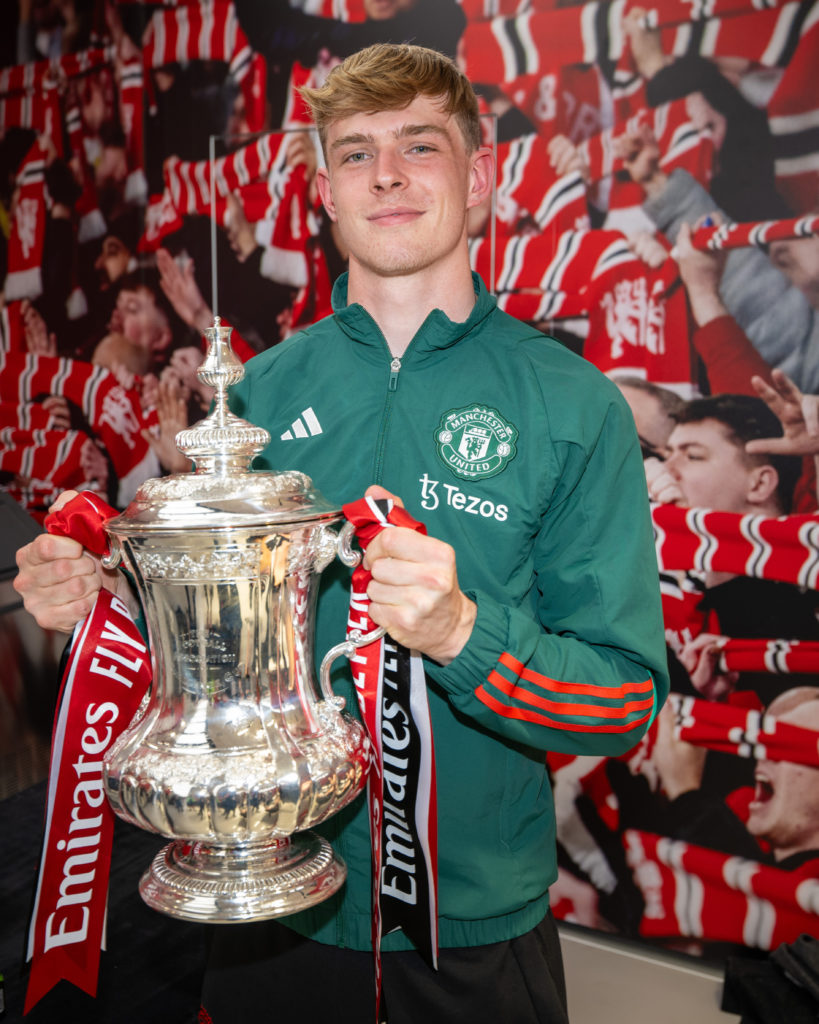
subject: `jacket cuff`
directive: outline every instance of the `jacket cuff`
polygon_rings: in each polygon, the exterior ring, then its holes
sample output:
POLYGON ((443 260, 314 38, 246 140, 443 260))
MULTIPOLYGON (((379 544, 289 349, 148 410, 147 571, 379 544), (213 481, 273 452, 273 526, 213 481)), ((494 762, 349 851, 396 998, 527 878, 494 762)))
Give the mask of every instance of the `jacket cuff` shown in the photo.
POLYGON ((509 616, 508 609, 483 592, 466 590, 465 595, 477 604, 477 614, 470 637, 461 652, 446 667, 425 657, 424 664, 426 674, 450 694, 472 694, 481 683, 485 682, 509 643, 509 616))

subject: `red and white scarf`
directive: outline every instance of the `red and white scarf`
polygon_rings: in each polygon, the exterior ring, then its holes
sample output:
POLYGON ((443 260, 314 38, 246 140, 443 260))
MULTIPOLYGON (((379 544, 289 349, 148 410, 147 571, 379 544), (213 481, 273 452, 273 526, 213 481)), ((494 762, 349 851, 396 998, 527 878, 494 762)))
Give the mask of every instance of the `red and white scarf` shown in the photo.
POLYGON ((694 248, 705 251, 717 251, 745 247, 754 247, 765 248, 773 241, 811 237, 819 235, 819 215, 811 215, 802 217, 770 221, 734 223, 698 228, 691 239, 694 248))
MULTIPOLYGON (((103 787, 103 758, 132 720, 149 685, 152 673, 149 652, 125 605, 109 591, 101 589, 92 612, 76 627, 61 689, 53 733, 43 843, 34 904, 29 929, 27 959, 32 961, 24 1010, 26 1014, 59 980, 67 980, 93 996, 96 992, 101 948, 104 940, 114 816, 103 787)), ((102 555, 108 548, 102 524, 116 512, 95 497, 83 493, 46 521, 48 532, 73 536, 91 551, 102 555)))
POLYGON ((668 699, 674 711, 674 731, 677 738, 692 744, 746 758, 782 761, 819 768, 819 731, 783 722, 759 709, 701 699, 672 693, 668 699))
POLYGON ((676 265, 669 259, 657 270, 653 270, 636 257, 619 231, 565 231, 557 240, 545 235, 502 236, 496 241, 494 267, 492 263, 492 239, 479 239, 470 245, 472 268, 494 282, 499 307, 519 318, 530 322, 585 319, 587 334, 584 356, 604 371, 636 372, 650 380, 682 390, 691 389, 695 380, 683 290, 676 286, 676 265))
POLYGON ((8 269, 3 291, 7 302, 25 298, 34 299, 42 293, 43 287, 41 268, 47 216, 45 174, 48 152, 44 139, 39 136, 24 158, 16 175, 17 196, 8 244, 8 269))
POLYGON ((248 125, 250 132, 261 131, 264 114, 264 87, 258 76, 264 73, 264 62, 256 59, 238 19, 232 0, 199 0, 201 2, 155 11, 143 38, 143 62, 147 73, 151 69, 174 63, 186 63, 192 60, 211 60, 228 62, 230 75, 241 88, 245 98, 248 125))
POLYGON ((795 584, 816 590, 819 579, 819 514, 772 517, 702 509, 691 509, 668 504, 654 504, 651 511, 654 526, 656 551, 660 571, 687 570, 722 572, 795 584))
POLYGON ((639 929, 643 937, 687 937, 706 941, 738 943, 763 950, 771 950, 784 942, 792 942, 802 933, 816 935, 819 931, 819 882, 816 859, 796 870, 789 871, 646 832, 629 830, 624 833, 624 844, 628 863, 645 900, 645 908, 639 929))
MULTIPOLYGON (((118 478, 126 476, 138 467, 149 453, 150 447, 141 432, 154 422, 142 411, 139 394, 136 390, 126 391, 109 370, 83 361, 17 352, 0 354, 0 403, 15 403, 18 408, 18 424, 21 430, 31 429, 30 409, 33 402, 49 395, 61 395, 78 407, 95 436, 104 444, 118 478)), ((58 452, 54 450, 51 458, 55 468, 60 464, 58 452)))
MULTIPOLYGON (((357 651, 350 661, 361 713, 372 744, 374 759, 368 780, 374 882, 372 941, 376 965, 376 993, 380 997, 380 948, 382 935, 400 927, 432 965, 437 968, 437 816, 434 749, 421 654, 403 647, 388 636, 357 651)), ((425 528, 391 500, 364 498, 343 507, 344 514, 355 527, 356 536, 364 549, 382 529, 398 526, 426 533, 425 528)), ((377 628, 368 615, 367 587, 372 575, 360 564, 353 573, 348 632, 367 633, 377 628)))
POLYGON ((291 171, 286 162, 286 133, 267 133, 254 142, 214 161, 212 173, 210 160, 183 161, 174 155, 166 160, 163 171, 166 187, 161 195, 152 196, 146 211, 145 230, 139 245, 140 251, 149 251, 158 247, 165 236, 179 229, 186 215, 197 214, 209 217, 214 209, 218 225, 225 226, 228 195, 238 192, 250 221, 275 218, 291 171), (215 184, 215 195, 211 204, 212 180, 215 184))

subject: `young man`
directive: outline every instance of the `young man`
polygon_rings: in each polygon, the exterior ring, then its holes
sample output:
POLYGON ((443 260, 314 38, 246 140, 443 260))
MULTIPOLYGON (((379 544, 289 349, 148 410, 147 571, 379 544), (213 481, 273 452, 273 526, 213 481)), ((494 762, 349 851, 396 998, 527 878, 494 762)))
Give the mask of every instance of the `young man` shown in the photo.
MULTIPOLYGON (((430 50, 381 44, 354 55, 332 71, 322 89, 308 93, 327 161, 319 177, 322 200, 349 247, 349 271, 335 284, 334 315, 252 360, 230 401, 234 411, 268 428, 274 440, 259 460, 265 468, 305 470, 334 503, 393 492, 428 529, 428 537, 402 528, 385 529, 368 547, 370 614, 396 640, 424 656, 438 783, 439 971, 431 969, 400 930, 383 937, 383 986, 389 1024, 491 1020, 557 1024, 566 1020, 562 964, 547 892, 556 875, 554 816, 544 751, 614 754, 630 749, 648 727, 667 693, 666 660, 641 457, 630 412, 615 386, 581 358, 499 311, 468 263, 467 213, 490 193, 493 157, 482 145, 475 93, 451 61, 430 50)), ((322 828, 348 866, 348 880, 339 895, 286 921, 216 929, 203 1004, 213 1021, 295 1011, 307 1020, 372 1020, 370 839, 365 801, 361 798, 322 828)), ((70 626, 98 585, 92 566, 59 538, 48 537, 22 550, 17 587, 43 623, 70 626)), ((349 572, 336 564, 323 573, 315 649, 321 654, 344 635, 349 603, 349 572)), ((356 703, 349 670, 340 666, 333 684, 352 710, 356 703)))

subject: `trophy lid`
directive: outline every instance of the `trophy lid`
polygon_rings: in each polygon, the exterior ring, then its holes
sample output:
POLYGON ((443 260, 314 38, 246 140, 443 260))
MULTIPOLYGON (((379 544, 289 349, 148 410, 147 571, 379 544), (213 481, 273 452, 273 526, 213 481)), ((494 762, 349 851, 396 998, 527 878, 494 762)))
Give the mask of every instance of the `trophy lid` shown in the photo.
POLYGON ((127 535, 166 530, 209 530, 214 528, 308 523, 312 521, 334 521, 343 518, 340 510, 328 502, 313 486, 310 478, 299 471, 273 472, 265 471, 251 472, 252 459, 271 441, 268 432, 234 415, 227 407, 227 388, 244 377, 244 368, 230 346, 231 329, 215 317, 213 326, 205 331, 209 347, 204 361, 197 371, 198 378, 215 389, 213 410, 206 418, 177 434, 176 443, 179 450, 194 462, 195 471, 146 480, 123 513, 109 522, 106 527, 114 534, 127 535))

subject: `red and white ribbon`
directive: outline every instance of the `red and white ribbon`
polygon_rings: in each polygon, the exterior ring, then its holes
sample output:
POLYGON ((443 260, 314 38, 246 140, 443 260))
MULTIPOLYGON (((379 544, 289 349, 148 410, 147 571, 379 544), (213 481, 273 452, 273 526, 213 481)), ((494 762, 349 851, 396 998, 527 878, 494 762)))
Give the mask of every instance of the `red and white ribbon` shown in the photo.
MULTIPOLYGON (((359 649, 350 659, 361 713, 373 746, 374 758, 368 781, 373 867, 373 915, 372 938, 376 972, 376 1000, 380 999, 381 973, 380 948, 382 935, 401 928, 430 963, 437 968, 437 814, 434 749, 422 657, 387 637, 359 649)), ((399 526, 427 533, 424 527, 393 501, 364 498, 343 507, 344 514, 355 527, 357 539, 364 549, 382 529, 399 526)), ((353 573, 348 636, 354 631, 364 634, 377 628, 368 615, 367 587, 372 574, 360 565, 353 573)))
MULTIPOLYGON (((95 996, 101 955, 104 939, 114 814, 107 800, 103 780, 103 758, 134 717, 153 675, 148 649, 125 604, 107 589, 101 589, 91 613, 77 625, 62 684, 53 733, 43 845, 28 939, 27 960, 32 961, 24 1010, 25 1014, 62 979, 95 996)), ((82 493, 45 521, 49 532, 72 536, 95 554, 104 554, 108 546, 103 523, 117 512, 92 494, 82 493)))

